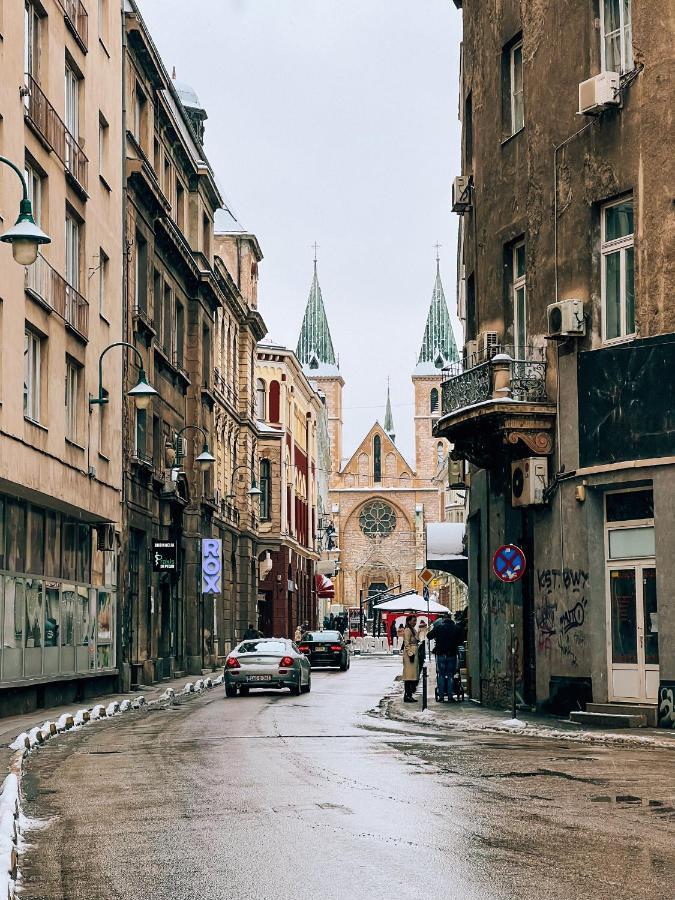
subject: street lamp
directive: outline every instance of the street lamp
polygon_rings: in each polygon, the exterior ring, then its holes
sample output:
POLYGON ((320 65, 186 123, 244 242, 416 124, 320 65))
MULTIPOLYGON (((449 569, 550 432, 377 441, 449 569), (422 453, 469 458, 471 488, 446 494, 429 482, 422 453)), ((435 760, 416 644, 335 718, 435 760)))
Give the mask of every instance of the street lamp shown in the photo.
POLYGON ((136 385, 128 391, 128 396, 132 398, 138 410, 146 410, 150 407, 153 397, 158 395, 157 391, 148 383, 144 369, 142 356, 136 347, 127 342, 116 342, 111 344, 102 351, 99 358, 99 376, 98 397, 89 396, 89 405, 100 405, 108 403, 108 393, 103 386, 102 364, 104 355, 114 347, 121 346, 129 348, 136 355, 139 366, 139 379, 136 385))
POLYGON ((16 165, 4 156, 0 156, 0 161, 10 167, 18 176, 22 183, 23 197, 20 203, 19 215, 15 225, 0 236, 0 241, 11 243, 14 260, 19 264, 25 266, 33 264, 37 257, 39 245, 50 243, 52 239, 36 225, 32 212, 32 205, 28 195, 28 189, 24 175, 16 165))
POLYGON ((180 446, 179 441, 182 434, 191 429, 197 430, 202 434, 204 441, 202 451, 195 459, 195 461, 202 472, 207 471, 216 460, 214 456, 210 453, 208 446, 208 438, 204 429, 196 425, 187 425, 177 432, 175 440, 175 453, 179 459, 182 455, 179 451, 180 446))
MULTIPOLYGON (((258 488, 253 470, 251 467, 251 485, 246 494, 251 497, 262 497, 262 491, 258 488)), ((242 464, 233 468, 231 479, 231 485, 229 497, 231 498, 235 496, 234 487, 234 478, 236 471, 243 468, 248 470, 249 466, 246 464, 242 464)))

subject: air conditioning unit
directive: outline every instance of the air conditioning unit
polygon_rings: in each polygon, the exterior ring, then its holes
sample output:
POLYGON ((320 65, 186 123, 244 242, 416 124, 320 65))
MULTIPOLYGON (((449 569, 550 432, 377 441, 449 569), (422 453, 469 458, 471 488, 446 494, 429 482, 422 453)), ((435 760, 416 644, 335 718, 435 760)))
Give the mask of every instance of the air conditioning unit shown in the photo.
POLYGON ((478 351, 482 360, 486 360, 490 359, 498 353, 500 349, 500 341, 498 332, 490 331, 479 333, 478 342, 478 351))
POLYGON ((597 115, 603 110, 610 106, 617 106, 621 103, 620 88, 620 75, 615 72, 603 72, 579 84, 579 115, 597 115))
POLYGON ((466 488, 465 460, 461 459, 454 459, 449 456, 448 461, 448 488, 454 490, 462 490, 466 488))
POLYGON ((99 551, 108 552, 115 550, 115 527, 114 523, 101 523, 96 525, 97 539, 97 548, 99 551))
POLYGON ((466 341, 464 345, 464 355, 466 363, 466 367, 472 366, 475 362, 476 356, 478 352, 478 340, 472 340, 470 341, 466 341))
POLYGON ((547 338, 562 338, 570 336, 583 336, 586 332, 583 301, 579 299, 565 299, 547 306, 547 321, 548 331, 547 338))
POLYGON ((467 209, 471 208, 471 189, 470 176, 466 175, 454 177, 452 188, 452 211, 456 213, 463 214, 467 209))
POLYGON ((511 490, 513 507, 520 507, 543 504, 545 500, 544 494, 548 483, 548 462, 546 457, 532 457, 512 462, 511 471, 511 490))

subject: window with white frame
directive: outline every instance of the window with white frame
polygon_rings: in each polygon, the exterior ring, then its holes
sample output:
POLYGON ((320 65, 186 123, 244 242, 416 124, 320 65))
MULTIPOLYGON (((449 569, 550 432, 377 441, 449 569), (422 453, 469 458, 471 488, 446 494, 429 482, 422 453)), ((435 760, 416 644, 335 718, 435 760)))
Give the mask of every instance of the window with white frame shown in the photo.
POLYGON ((631 0, 600 0, 600 14, 602 38, 601 50, 602 71, 624 73, 633 68, 631 9, 631 0))
POLYGON ((78 436, 78 406, 79 366, 67 357, 66 361, 65 384, 65 409, 66 431, 66 438, 76 443, 78 436))
POLYGON ((40 420, 41 365, 41 339, 37 334, 26 328, 24 344, 24 377, 23 406, 24 416, 36 422, 40 420))
POLYGON ((256 386, 256 416, 259 421, 266 421, 266 385, 264 379, 257 379, 256 386))
POLYGON ((106 318, 107 308, 108 270, 109 266, 109 257, 101 247, 99 253, 99 312, 102 317, 106 318))
POLYGON ((39 81, 40 37, 40 17, 36 7, 31 0, 25 0, 24 11, 24 72, 39 81))
POLYGON ((602 267, 601 276, 602 310, 603 321, 602 326, 603 340, 612 341, 633 335, 635 331, 634 260, 634 249, 633 198, 629 197, 604 205, 601 212, 601 253, 602 267))
POLYGON ((25 167, 25 176, 28 194, 30 200, 32 205, 33 216, 37 224, 40 225, 42 216, 42 176, 31 163, 26 162, 25 167))
POLYGON ((521 40, 511 47, 509 63, 510 79, 511 134, 515 134, 524 127, 523 79, 523 55, 522 57, 523 45, 521 40))
POLYGON ((527 341, 526 277, 525 272, 526 265, 525 248, 525 241, 519 241, 512 247, 512 271, 513 275, 512 288, 512 298, 514 322, 514 349, 516 358, 520 359, 524 358, 527 341))
POLYGON ((80 284, 80 223, 67 209, 65 219, 65 277, 68 284, 79 292, 80 284))
POLYGON ((79 141, 79 76, 72 66, 66 61, 65 68, 65 123, 66 127, 75 140, 79 141))

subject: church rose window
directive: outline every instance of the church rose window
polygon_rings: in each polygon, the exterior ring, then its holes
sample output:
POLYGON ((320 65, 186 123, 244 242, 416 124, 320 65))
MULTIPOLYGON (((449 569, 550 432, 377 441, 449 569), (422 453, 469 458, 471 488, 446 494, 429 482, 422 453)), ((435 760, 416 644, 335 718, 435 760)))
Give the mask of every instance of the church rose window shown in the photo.
POLYGON ((359 523, 362 531, 366 536, 373 537, 379 536, 386 537, 390 535, 396 528, 396 514, 392 507, 381 501, 378 500, 367 503, 363 508, 359 517, 359 523))

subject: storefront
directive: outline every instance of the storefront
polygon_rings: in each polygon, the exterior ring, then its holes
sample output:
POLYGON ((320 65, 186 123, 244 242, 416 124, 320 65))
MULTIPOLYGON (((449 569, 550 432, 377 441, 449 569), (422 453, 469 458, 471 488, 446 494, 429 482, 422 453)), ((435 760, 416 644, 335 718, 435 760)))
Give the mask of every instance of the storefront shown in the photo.
POLYGON ((116 622, 115 551, 99 551, 96 547, 96 531, 93 524, 75 516, 14 497, 0 495, 0 686, 4 688, 108 673, 113 675, 116 667, 116 622))

